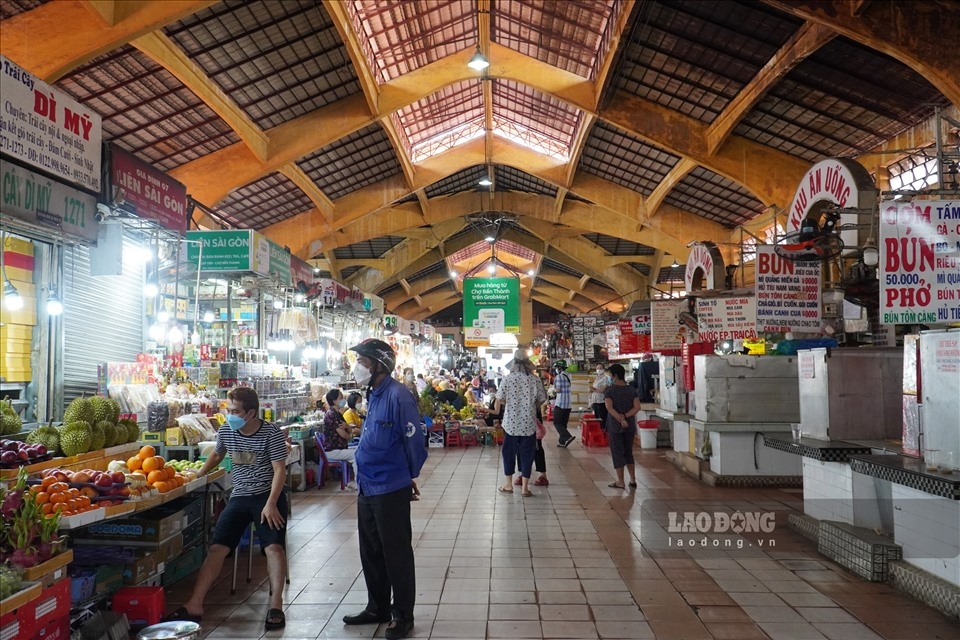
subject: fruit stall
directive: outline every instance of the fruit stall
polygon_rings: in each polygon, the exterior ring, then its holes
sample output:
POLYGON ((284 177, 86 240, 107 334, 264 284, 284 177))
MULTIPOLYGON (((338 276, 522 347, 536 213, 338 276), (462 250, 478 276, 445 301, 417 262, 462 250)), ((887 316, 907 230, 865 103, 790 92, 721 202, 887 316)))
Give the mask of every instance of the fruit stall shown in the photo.
POLYGON ((21 458, 19 453, 40 446, 6 441, 0 444, 5 452, 14 452, 21 466, 1 471, 2 523, 0 541, 0 638, 67 638, 70 630, 94 615, 120 589, 127 586, 169 585, 194 572, 202 562, 212 523, 225 489, 223 468, 198 478, 196 462, 164 459, 153 446, 130 443, 59 458, 34 451, 21 458))

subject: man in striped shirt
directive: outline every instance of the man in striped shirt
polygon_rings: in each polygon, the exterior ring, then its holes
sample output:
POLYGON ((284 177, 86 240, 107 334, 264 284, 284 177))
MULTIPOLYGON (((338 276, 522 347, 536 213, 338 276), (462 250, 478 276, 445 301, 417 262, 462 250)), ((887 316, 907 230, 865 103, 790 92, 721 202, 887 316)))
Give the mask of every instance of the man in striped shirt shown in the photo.
POLYGON ((199 622, 202 615, 204 598, 220 573, 224 561, 231 550, 236 548, 250 523, 256 523, 258 539, 266 555, 271 591, 270 608, 265 621, 266 630, 282 628, 285 624, 282 600, 285 577, 285 516, 289 512, 285 492, 287 444, 283 432, 275 425, 259 418, 259 397, 252 388, 238 386, 228 393, 226 423, 219 429, 215 448, 197 475, 203 476, 215 469, 228 453, 231 457, 233 488, 229 502, 217 522, 209 552, 199 571, 190 599, 167 619, 184 619, 199 622))
POLYGON ((557 360, 554 365, 555 376, 553 384, 556 392, 553 414, 553 423, 559 437, 558 447, 567 448, 575 439, 568 430, 568 423, 572 407, 571 389, 572 383, 570 378, 566 371, 567 363, 563 360, 557 360))

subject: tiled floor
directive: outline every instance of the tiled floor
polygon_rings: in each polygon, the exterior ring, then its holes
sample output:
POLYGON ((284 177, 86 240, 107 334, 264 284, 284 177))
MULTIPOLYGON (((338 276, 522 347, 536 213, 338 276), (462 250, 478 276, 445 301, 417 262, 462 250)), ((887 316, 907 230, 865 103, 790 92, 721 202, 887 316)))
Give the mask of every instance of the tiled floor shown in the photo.
MULTIPOLYGON (((626 491, 606 487, 613 479, 609 453, 602 449, 557 449, 550 445, 547 451, 550 487, 537 489, 533 498, 496 493, 501 470, 498 448, 433 449, 420 481, 422 500, 413 504, 418 590, 414 638, 527 638, 736 639, 924 640, 960 638, 960 625, 884 585, 866 582, 818 555, 813 544, 786 528, 786 513, 802 507, 802 495, 797 490, 715 489, 694 481, 664 460, 662 451, 638 451, 638 489, 626 491), (775 514, 776 522, 757 534, 671 534, 664 528, 688 513, 720 522, 712 514, 738 510, 744 514, 775 514)), ((237 595, 231 597, 229 565, 208 598, 202 631, 210 639, 383 637, 383 626, 345 627, 342 615, 362 610, 366 597, 357 550, 355 497, 332 482, 323 489, 296 494, 289 538, 291 583, 285 594, 287 625, 282 632, 263 633, 267 593, 263 560, 256 557, 253 584, 243 583, 244 563, 237 595)), ((184 600, 191 581, 184 580, 167 594, 171 608, 184 600)))

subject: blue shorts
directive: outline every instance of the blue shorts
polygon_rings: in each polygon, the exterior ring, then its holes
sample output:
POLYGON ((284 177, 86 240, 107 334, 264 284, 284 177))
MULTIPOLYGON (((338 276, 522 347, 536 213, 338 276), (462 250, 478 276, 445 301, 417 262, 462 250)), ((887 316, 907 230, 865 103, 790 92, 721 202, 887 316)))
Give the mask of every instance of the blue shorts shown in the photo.
POLYGON ((251 522, 256 523, 256 531, 262 550, 273 544, 285 545, 286 520, 288 516, 287 497, 284 489, 277 502, 277 508, 284 520, 284 525, 279 529, 273 529, 266 523, 261 523, 261 513, 266 504, 269 497, 269 491, 259 495, 231 497, 216 523, 211 544, 219 544, 232 549, 236 548, 251 522))

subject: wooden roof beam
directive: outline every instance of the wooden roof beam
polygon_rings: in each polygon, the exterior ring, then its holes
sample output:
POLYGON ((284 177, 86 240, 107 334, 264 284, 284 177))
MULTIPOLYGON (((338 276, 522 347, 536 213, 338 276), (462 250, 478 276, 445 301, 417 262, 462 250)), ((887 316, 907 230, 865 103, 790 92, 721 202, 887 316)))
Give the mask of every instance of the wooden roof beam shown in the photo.
POLYGON ((681 158, 670 171, 657 185, 645 201, 646 207, 647 217, 651 218, 655 216, 660 206, 675 186, 681 182, 686 176, 696 168, 697 163, 687 158, 681 158))

